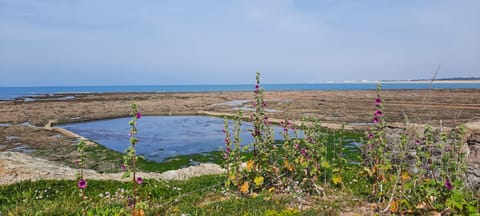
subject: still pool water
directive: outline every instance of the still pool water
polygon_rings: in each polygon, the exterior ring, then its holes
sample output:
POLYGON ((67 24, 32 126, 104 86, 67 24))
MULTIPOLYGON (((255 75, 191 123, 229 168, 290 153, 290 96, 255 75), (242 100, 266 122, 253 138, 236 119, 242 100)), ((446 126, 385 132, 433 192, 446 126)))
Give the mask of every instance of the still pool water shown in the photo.
MULTIPOLYGON (((224 147, 224 133, 222 132, 225 121, 221 118, 205 116, 143 116, 137 123, 139 143, 136 145, 138 155, 144 155, 147 159, 160 162, 169 157, 222 150, 224 147)), ((123 153, 130 144, 128 135, 130 127, 128 123, 132 118, 126 117, 106 120, 100 120, 62 125, 60 127, 71 131, 101 144, 106 147, 123 153)), ((241 142, 243 146, 254 141, 248 130, 253 127, 251 123, 246 122, 242 122, 241 142)), ((282 139, 280 133, 283 129, 278 126, 274 126, 275 134, 275 139, 282 139)))

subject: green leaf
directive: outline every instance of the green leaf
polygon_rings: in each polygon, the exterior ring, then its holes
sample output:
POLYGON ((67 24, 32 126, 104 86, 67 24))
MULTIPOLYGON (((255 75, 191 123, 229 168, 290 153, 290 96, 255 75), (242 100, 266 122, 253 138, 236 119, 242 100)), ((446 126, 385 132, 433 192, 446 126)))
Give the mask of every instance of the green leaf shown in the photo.
POLYGON ((122 176, 122 179, 127 178, 129 178, 131 174, 130 171, 126 171, 122 176))

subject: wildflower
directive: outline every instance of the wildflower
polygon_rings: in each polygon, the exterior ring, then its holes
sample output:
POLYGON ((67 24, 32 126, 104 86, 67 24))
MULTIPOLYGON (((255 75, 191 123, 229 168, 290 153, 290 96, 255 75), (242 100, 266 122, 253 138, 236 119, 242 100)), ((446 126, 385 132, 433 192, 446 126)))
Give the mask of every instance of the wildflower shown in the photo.
POLYGON ((285 168, 289 170, 289 171, 293 171, 293 167, 289 162, 288 160, 285 160, 284 165, 285 163, 285 168))
POLYGON ((125 164, 121 164, 120 167, 122 170, 126 170, 126 165, 125 164))
POLYGON ((338 175, 337 176, 333 176, 332 179, 332 181, 335 185, 343 183, 342 182, 342 177, 338 175))
POLYGON ((142 114, 139 112, 136 113, 136 118, 139 119, 142 117, 142 114))
POLYGON ((255 89, 259 89, 259 85, 257 83, 255 86, 255 89))
POLYGON ((75 160, 74 162, 75 164, 79 164, 80 160, 75 160))
POLYGON ((249 182, 245 181, 240 188, 240 191, 243 193, 247 193, 249 188, 249 182))
POLYGON ((375 100, 375 105, 380 105, 382 101, 380 100, 382 99, 378 98, 375 100))
POLYGON ((379 123, 379 118, 378 117, 374 117, 372 121, 374 122, 372 123, 379 123))
POLYGON ((136 180, 137 185, 138 184, 142 184, 143 183, 143 179, 141 177, 137 177, 136 180))
POLYGON ((448 190, 452 190, 453 189, 453 185, 451 183, 449 179, 447 179, 445 183, 445 187, 446 186, 448 190))
POLYGON ((377 117, 381 117, 383 114, 381 110, 377 110, 375 113, 376 118, 377 117))
POLYGON ((373 139, 374 135, 370 133, 369 135, 368 133, 368 139, 373 139))
POLYGON ((255 177, 254 181, 257 186, 261 186, 264 182, 264 177, 260 176, 259 177, 255 177))
POLYGON ((87 181, 83 179, 80 179, 78 183, 78 187, 81 189, 85 189, 87 186, 87 181))
POLYGON ((305 156, 306 154, 306 150, 307 149, 303 148, 300 153, 305 156))
POLYGON ((403 180, 408 180, 410 177, 408 172, 406 171, 402 171, 401 178, 403 180))
POLYGON ((418 145, 420 144, 420 142, 417 138, 417 140, 415 140, 415 144, 418 145))

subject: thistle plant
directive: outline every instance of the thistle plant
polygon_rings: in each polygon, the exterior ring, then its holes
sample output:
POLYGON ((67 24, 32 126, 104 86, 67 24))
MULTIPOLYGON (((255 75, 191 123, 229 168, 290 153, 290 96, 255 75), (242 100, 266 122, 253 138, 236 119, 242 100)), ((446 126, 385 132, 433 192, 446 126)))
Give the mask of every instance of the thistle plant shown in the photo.
POLYGON ((132 181, 132 193, 128 200, 128 204, 132 210, 132 215, 136 215, 137 195, 137 186, 143 183, 143 179, 136 175, 137 170, 136 163, 138 159, 136 155, 136 144, 138 143, 137 132, 137 120, 141 118, 142 116, 138 109, 137 104, 132 104, 130 107, 130 114, 133 118, 129 121, 130 129, 129 133, 130 141, 130 145, 127 149, 124 158, 124 164, 121 166, 126 168, 126 172, 123 174, 122 178, 127 178, 131 177, 132 181))

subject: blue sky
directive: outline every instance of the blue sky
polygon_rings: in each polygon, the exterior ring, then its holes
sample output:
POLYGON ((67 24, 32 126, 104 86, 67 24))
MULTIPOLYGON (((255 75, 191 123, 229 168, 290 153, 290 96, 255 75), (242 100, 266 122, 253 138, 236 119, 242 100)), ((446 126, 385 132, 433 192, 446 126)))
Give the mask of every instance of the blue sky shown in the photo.
POLYGON ((463 77, 480 76, 480 1, 476 0, 401 0, 344 0, 231 0, 227 1, 213 0, 130 1, 122 0, 0 0, 0 86, 102 85, 173 84, 216 84, 253 83, 256 71, 262 72, 262 80, 266 83, 302 83, 353 80, 415 79, 432 77, 438 64, 442 64, 439 77, 463 77))

